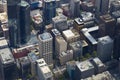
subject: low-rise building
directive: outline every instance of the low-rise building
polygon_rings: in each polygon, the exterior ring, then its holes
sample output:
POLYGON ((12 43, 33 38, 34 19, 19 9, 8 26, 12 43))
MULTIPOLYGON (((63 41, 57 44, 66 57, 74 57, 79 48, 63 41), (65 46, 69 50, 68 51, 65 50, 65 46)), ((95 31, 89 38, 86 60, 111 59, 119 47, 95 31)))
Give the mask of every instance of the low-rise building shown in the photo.
POLYGON ((94 67, 92 63, 88 60, 85 61, 76 63, 75 76, 75 80, 78 80, 86 78, 91 76, 94 75, 94 67))
POLYGON ((53 80, 53 75, 50 69, 43 58, 41 59, 40 59, 36 61, 37 63, 37 75, 39 80, 53 80))
POLYGON ((59 58, 60 64, 63 65, 67 62, 73 59, 73 50, 67 50, 67 51, 60 53, 59 58))
POLYGON ((69 30, 71 29, 67 30, 66 30, 62 32, 63 36, 68 43, 70 43, 80 40, 80 35, 75 29, 69 30))

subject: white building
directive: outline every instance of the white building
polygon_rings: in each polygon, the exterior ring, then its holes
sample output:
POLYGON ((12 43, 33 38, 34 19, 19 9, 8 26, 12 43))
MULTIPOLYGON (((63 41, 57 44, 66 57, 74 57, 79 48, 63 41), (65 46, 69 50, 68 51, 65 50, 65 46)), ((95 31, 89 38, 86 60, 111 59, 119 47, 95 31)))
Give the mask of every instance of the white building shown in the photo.
POLYGON ((52 56, 53 52, 53 38, 51 34, 46 32, 46 33, 41 34, 38 36, 39 44, 39 49, 40 57, 46 59, 44 60, 48 63, 46 64, 51 64, 53 61, 52 57, 54 56, 52 56))
POLYGON ((37 61, 37 72, 38 80, 53 80, 53 75, 50 69, 47 65, 44 59, 43 58, 38 60, 37 61))

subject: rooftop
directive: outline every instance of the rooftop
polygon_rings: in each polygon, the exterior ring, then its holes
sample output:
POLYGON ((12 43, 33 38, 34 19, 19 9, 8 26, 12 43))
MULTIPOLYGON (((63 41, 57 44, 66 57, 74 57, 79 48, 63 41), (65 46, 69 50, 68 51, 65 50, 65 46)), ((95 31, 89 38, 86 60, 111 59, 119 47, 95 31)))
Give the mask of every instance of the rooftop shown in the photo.
POLYGON ((77 18, 76 17, 75 22, 80 25, 85 23, 83 21, 83 20, 79 18, 77 18))
POLYGON ((87 28, 83 28, 85 29, 82 29, 82 31, 85 37, 94 45, 98 43, 89 33, 87 28))
POLYGON ((24 7, 29 6, 30 6, 29 3, 23 0, 21 0, 21 3, 20 1, 19 5, 24 7))
POLYGON ((88 32, 90 32, 94 31, 99 30, 99 26, 96 26, 88 28, 88 32))
POLYGON ((107 15, 100 16, 103 21, 108 22, 115 20, 110 14, 105 14, 107 15))
POLYGON ((68 55, 73 54, 73 50, 68 50, 66 51, 61 53, 60 56, 61 57, 67 56, 68 55))
POLYGON ((28 54, 28 58, 29 58, 31 62, 35 62, 37 59, 37 55, 36 57, 35 53, 32 52, 28 54))
POLYGON ((42 58, 37 60, 36 61, 39 67, 40 65, 40 67, 43 66, 47 65, 44 59, 42 58))
POLYGON ((46 32, 44 33, 39 35, 39 38, 42 40, 47 40, 52 39, 52 37, 50 33, 46 32))
POLYGON ((80 62, 76 64, 78 68, 79 68, 81 72, 86 71, 95 67, 89 62, 91 61, 85 60, 87 61, 80 62))
POLYGON ((78 42, 74 42, 70 44, 74 49, 81 49, 82 48, 82 44, 81 41, 76 41, 78 42))
POLYGON ((30 64, 30 62, 27 56, 25 57, 23 57, 19 58, 19 61, 23 67, 24 66, 30 64))
POLYGON ((60 16, 57 16, 51 19, 55 22, 66 21, 67 21, 67 17, 63 15, 58 15, 60 16))
POLYGON ((105 44, 113 42, 113 40, 108 36, 103 36, 105 37, 98 38, 98 41, 102 43, 103 44, 105 44))
POLYGON ((99 66, 103 66, 104 64, 102 62, 99 58, 94 58, 93 61, 99 66))
POLYGON ((0 49, 0 58, 2 62, 2 64, 6 64, 4 65, 9 64, 16 62, 14 60, 14 58, 9 48, 3 48, 5 49, 0 49))
POLYGON ((52 29, 53 34, 56 36, 58 36, 62 34, 56 29, 52 29))
POLYGON ((95 75, 94 75, 91 77, 84 79, 80 79, 83 80, 114 80, 111 74, 109 73, 111 72, 106 71, 105 72, 95 75))
POLYGON ((94 20, 94 15, 90 12, 82 12, 81 14, 83 21, 87 21, 94 20))
POLYGON ((81 40, 82 46, 84 47, 88 46, 88 44, 85 40, 81 40))
POLYGON ((44 2, 51 2, 56 0, 44 0, 44 2))
POLYGON ((0 13, 0 19, 2 23, 7 23, 8 21, 8 17, 6 12, 2 12, 4 13, 0 13))
POLYGON ((49 78, 53 76, 53 75, 49 67, 47 66, 44 66, 40 67, 40 68, 45 78, 49 78))
POLYGON ((66 38, 70 38, 75 36, 75 34, 70 30, 67 30, 63 31, 63 33, 66 38))
POLYGON ((4 47, 8 47, 8 45, 7 40, 3 37, 1 38, 0 39, 0 48, 4 47))

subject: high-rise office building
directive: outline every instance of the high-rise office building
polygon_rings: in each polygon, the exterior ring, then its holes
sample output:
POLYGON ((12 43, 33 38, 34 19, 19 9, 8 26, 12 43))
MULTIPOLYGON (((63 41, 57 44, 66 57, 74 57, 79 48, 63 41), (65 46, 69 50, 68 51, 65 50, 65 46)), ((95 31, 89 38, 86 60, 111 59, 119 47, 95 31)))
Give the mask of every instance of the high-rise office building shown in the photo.
POLYGON ((51 23, 52 22, 52 18, 55 17, 56 13, 56 1, 54 0, 44 0, 43 3, 43 20, 45 25, 47 25, 51 23))
POLYGON ((119 34, 115 36, 114 42, 113 55, 113 56, 115 59, 119 59, 120 57, 120 32, 119 34))
POLYGON ((111 60, 112 53, 113 49, 113 41, 109 36, 105 36, 105 37, 98 38, 97 52, 98 56, 101 60, 101 61, 105 62, 111 60))
POLYGON ((101 31, 105 31, 105 33, 103 32, 105 35, 102 36, 104 36, 109 35, 112 39, 114 37, 115 33, 115 29, 116 21, 115 20, 111 15, 107 14, 106 15, 100 16, 101 22, 102 24, 103 22, 104 26, 101 26, 99 27, 101 31))
POLYGON ((115 11, 120 10, 120 1, 119 0, 115 0, 111 2, 110 7, 110 12, 114 12, 115 11))
POLYGON ((80 0, 70 0, 70 7, 71 17, 73 18, 77 17, 76 18, 80 16, 80 0))
POLYGON ((21 0, 14 0, 16 1, 12 0, 7 0, 7 7, 8 19, 9 33, 9 39, 10 43, 9 41, 11 47, 17 47, 20 43, 20 36, 19 25, 18 21, 19 15, 19 6, 17 6, 19 2, 20 3, 21 0), (13 10, 14 10, 14 11, 13 12, 13 10))
POLYGON ((10 36, 9 35, 10 45, 12 47, 17 47, 21 45, 19 44, 23 44, 27 42, 30 38, 30 6, 27 2, 22 0, 23 1, 19 0, 21 1, 16 0, 18 1, 14 1, 10 0, 9 2, 8 0, 8 18, 9 26, 8 24, 9 28, 9 32, 10 36), (15 10, 13 14, 11 11, 13 10, 15 10))
POLYGON ((18 30, 20 29, 18 29, 19 27, 18 28, 17 23, 16 19, 10 19, 8 24, 9 28, 9 43, 11 47, 18 47, 18 46, 20 43, 20 34, 18 30))
POLYGON ((19 20, 20 32, 20 36, 21 40, 20 38, 21 44, 22 44, 26 43, 30 38, 30 30, 31 32, 30 28, 31 30, 30 23, 30 6, 27 2, 22 0, 18 5, 20 7, 19 16, 19 20))
POLYGON ((47 64, 51 64, 53 61, 53 55, 52 57, 53 51, 53 38, 51 34, 46 32, 46 33, 41 34, 38 36, 39 42, 39 47, 40 51, 39 49, 40 57, 43 58, 44 58, 47 64))
POLYGON ((96 15, 103 15, 107 13, 108 13, 109 4, 109 0, 96 0, 95 2, 95 6, 96 10, 94 11, 96 11, 96 15))
POLYGON ((18 16, 19 12, 19 7, 17 6, 18 2, 19 4, 21 0, 7 0, 7 7, 8 11, 7 9, 8 17, 8 19, 12 19, 15 18, 15 20, 18 16), (13 10, 14 10, 14 11, 13 12, 13 10))

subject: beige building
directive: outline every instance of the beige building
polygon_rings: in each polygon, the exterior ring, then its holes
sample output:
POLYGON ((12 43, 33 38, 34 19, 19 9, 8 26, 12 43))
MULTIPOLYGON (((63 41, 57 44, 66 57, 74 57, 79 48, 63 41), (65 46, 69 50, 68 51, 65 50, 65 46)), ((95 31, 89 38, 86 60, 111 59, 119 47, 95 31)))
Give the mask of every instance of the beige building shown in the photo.
POLYGON ((67 49, 67 43, 62 36, 59 36, 55 38, 55 48, 56 56, 57 56, 64 51, 68 50, 67 49))
POLYGON ((62 32, 63 36, 68 43, 76 42, 76 41, 80 40, 80 34, 74 29, 69 30, 71 29, 67 30, 66 30, 62 32))

